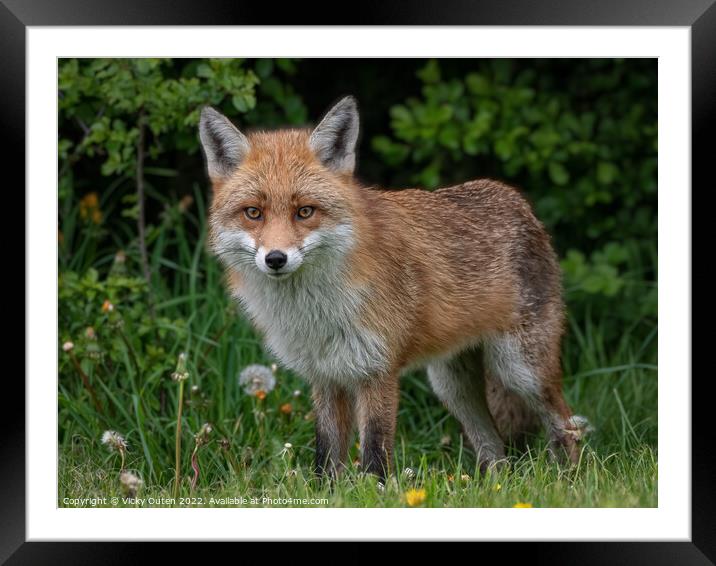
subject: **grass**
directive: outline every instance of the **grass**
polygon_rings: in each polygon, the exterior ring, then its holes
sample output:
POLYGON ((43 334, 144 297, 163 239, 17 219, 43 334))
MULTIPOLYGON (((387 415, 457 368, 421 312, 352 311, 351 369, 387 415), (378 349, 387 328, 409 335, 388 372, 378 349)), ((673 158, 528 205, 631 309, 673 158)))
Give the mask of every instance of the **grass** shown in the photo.
MULTIPOLYGON (((58 384, 59 444, 58 506, 282 506, 381 507, 404 506, 408 489, 425 490, 424 507, 510 507, 522 502, 538 507, 651 507, 657 505, 657 414, 656 321, 638 316, 615 335, 609 310, 592 313, 590 303, 571 317, 564 348, 565 394, 576 413, 586 415, 596 428, 585 445, 579 465, 573 469, 562 468, 548 459, 542 434, 532 439, 526 453, 510 449, 511 468, 481 478, 456 422, 434 397, 422 372, 406 375, 402 382, 395 459, 396 473, 381 490, 374 477, 361 475, 354 465, 333 487, 312 477, 313 427, 308 386, 297 376, 279 368, 276 388, 262 400, 245 394, 238 384, 238 372, 249 363, 271 364, 254 332, 225 294, 220 267, 204 252, 204 202, 197 187, 193 206, 187 212, 173 205, 148 232, 152 280, 150 288, 143 288, 132 276, 140 273, 137 250, 129 246, 123 273, 113 283, 105 276, 127 235, 84 223, 75 211, 67 207, 60 221, 65 243, 60 251, 60 340, 75 343, 70 353, 59 348, 60 372, 58 384), (99 442, 104 430, 117 430, 128 442, 125 467, 143 479, 137 501, 126 501, 119 481, 120 457, 99 442), (188 377, 184 385, 180 433, 179 484, 175 482, 177 413, 180 385, 172 379, 180 352, 186 352, 188 377), (102 274, 82 286, 71 287, 69 271, 82 272, 92 265, 102 274), (196 450, 197 486, 192 491, 194 438, 206 422, 213 428, 196 450), (114 310, 103 312, 102 304, 113 293, 114 310)), ((640 280, 643 266, 635 260, 628 271, 635 302, 648 282, 640 280)), ((357 446, 351 447, 351 462, 358 457, 357 446)))

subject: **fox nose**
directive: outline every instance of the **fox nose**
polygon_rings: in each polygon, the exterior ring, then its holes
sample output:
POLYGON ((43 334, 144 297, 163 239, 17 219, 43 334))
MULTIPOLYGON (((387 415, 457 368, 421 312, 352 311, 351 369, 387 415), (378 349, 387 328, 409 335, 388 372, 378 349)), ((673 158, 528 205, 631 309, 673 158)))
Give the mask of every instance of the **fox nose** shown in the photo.
POLYGON ((277 270, 283 267, 287 262, 287 255, 283 252, 279 250, 271 250, 265 257, 265 262, 268 267, 274 270, 277 270))

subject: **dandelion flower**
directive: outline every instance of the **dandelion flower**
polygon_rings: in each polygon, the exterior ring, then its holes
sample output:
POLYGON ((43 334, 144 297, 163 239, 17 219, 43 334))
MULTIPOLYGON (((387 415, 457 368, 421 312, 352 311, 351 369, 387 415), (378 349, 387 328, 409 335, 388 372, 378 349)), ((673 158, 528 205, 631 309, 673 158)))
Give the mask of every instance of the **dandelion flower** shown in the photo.
POLYGON ((500 483, 497 483, 494 487, 494 491, 498 492, 501 491, 502 487, 500 483))
POLYGON ((107 313, 114 311, 114 306, 108 299, 106 300, 105 300, 102 306, 102 312, 107 313))
POLYGON ((292 412, 292 406, 290 403, 286 403, 280 406, 280 412, 286 415, 290 415, 292 412))
POLYGON ((103 434, 101 438, 101 442, 111 451, 115 451, 122 452, 127 449, 127 445, 126 441, 123 436, 116 432, 117 431, 107 430, 103 434))
POLYGON ((276 381, 274 374, 271 369, 263 365, 253 364, 244 368, 239 375, 239 384, 247 394, 258 396, 259 391, 264 392, 264 396, 275 387, 276 381))
POLYGON ((255 396, 257 399, 261 401, 265 399, 267 395, 265 391, 263 390, 258 390, 257 392, 256 390, 255 396))
POLYGON ((120 473, 120 482, 127 496, 132 498, 136 497, 138 490, 142 486, 143 482, 139 477, 132 473, 125 470, 120 473))
POLYGON ((427 494, 425 489, 410 489, 405 493, 406 503, 411 507, 420 506, 426 499, 427 494))
POLYGON ((64 343, 62 347, 64 352, 70 352, 74 347, 74 346, 73 342, 69 341, 68 341, 64 343))
POLYGON ((531 508, 534 506, 530 503, 523 502, 519 502, 514 505, 513 504, 513 508, 531 508))

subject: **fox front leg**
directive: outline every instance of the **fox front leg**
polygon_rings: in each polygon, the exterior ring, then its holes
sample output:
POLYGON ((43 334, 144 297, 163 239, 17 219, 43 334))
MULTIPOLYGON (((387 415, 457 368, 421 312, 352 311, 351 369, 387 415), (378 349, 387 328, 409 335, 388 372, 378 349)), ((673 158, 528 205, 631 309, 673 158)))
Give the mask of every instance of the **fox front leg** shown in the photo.
POLYGON ((334 478, 343 469, 347 457, 349 437, 353 427, 354 416, 353 411, 353 400, 345 389, 336 385, 328 386, 314 386, 312 392, 314 404, 316 438, 315 471, 320 476, 326 474, 334 478))
POLYGON ((377 475, 383 482, 390 472, 391 467, 396 426, 399 394, 398 379, 397 375, 391 375, 386 377, 372 379, 359 387, 356 400, 360 435, 361 463, 363 471, 377 475))

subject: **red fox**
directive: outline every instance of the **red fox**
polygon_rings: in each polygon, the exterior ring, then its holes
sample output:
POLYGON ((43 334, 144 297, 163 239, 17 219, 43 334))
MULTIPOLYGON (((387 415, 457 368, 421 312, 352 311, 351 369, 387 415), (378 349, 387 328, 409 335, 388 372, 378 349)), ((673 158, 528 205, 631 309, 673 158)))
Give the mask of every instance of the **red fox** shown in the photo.
POLYGON ((356 99, 347 96, 330 109, 315 129, 291 129, 243 134, 224 116, 207 106, 201 113, 200 136, 214 193, 209 214, 209 247, 225 266, 230 293, 238 300, 280 362, 304 377, 311 384, 316 420, 316 471, 333 475, 344 467, 355 423, 359 431, 362 469, 384 478, 390 472, 398 406, 400 373, 409 368, 425 367, 434 392, 461 423, 483 469, 505 460, 505 440, 520 435, 540 422, 546 427, 553 449, 564 450, 571 461, 577 461, 584 418, 574 416, 562 395, 560 349, 564 323, 560 270, 547 233, 517 189, 486 178, 431 192, 417 189, 383 190, 361 186, 354 177, 359 120, 356 99))

